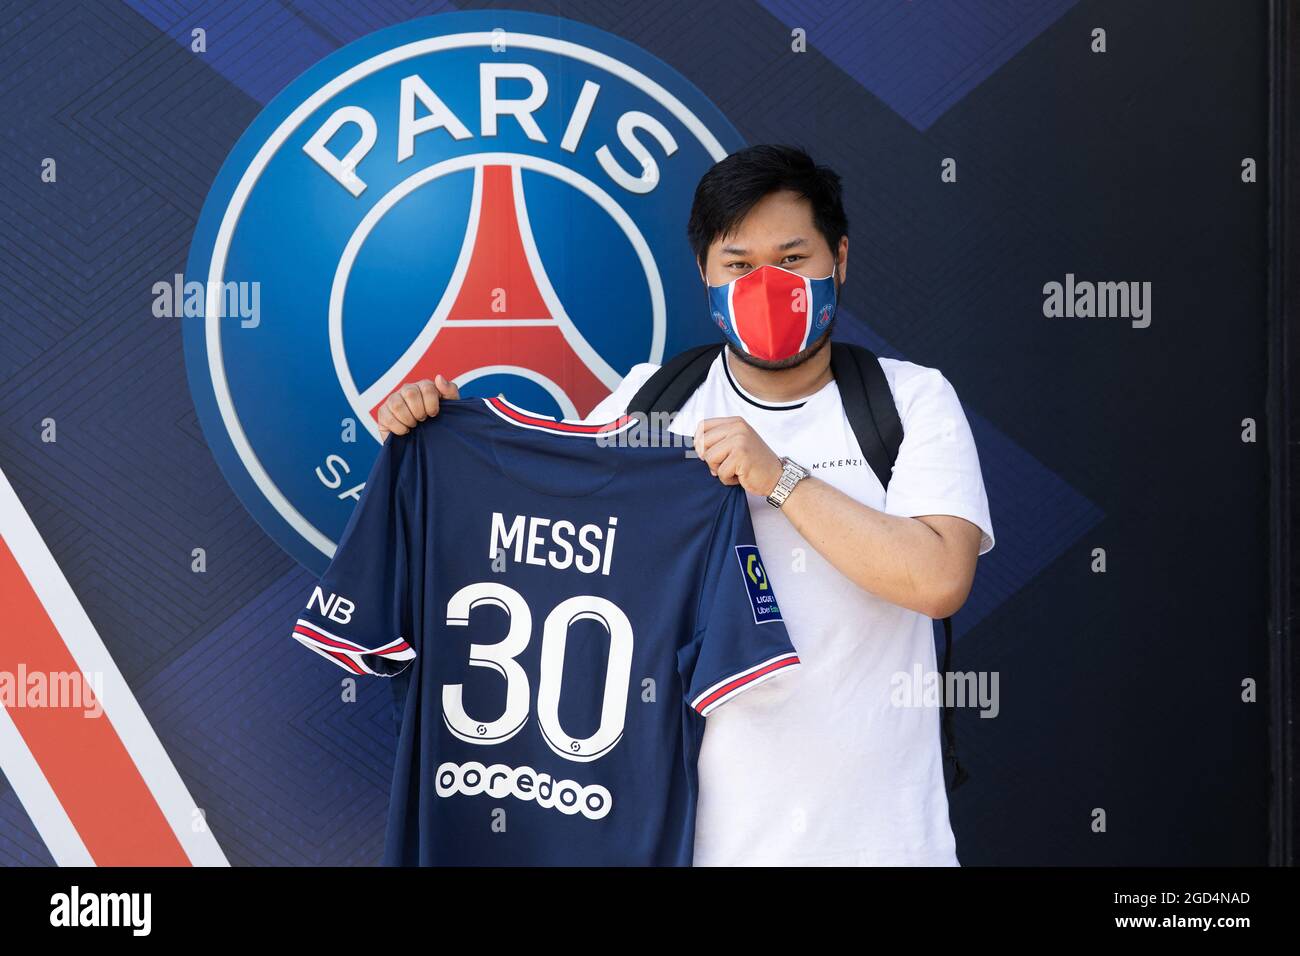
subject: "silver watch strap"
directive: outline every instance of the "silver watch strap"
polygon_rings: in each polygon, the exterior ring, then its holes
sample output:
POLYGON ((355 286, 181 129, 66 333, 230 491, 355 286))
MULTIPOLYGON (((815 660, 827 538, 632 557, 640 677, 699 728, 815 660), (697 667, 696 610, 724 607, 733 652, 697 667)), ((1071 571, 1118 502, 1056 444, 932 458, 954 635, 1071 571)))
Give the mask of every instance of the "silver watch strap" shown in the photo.
POLYGON ((774 507, 781 508, 798 482, 809 475, 809 471, 786 457, 782 457, 783 472, 775 488, 766 498, 767 502, 774 507))

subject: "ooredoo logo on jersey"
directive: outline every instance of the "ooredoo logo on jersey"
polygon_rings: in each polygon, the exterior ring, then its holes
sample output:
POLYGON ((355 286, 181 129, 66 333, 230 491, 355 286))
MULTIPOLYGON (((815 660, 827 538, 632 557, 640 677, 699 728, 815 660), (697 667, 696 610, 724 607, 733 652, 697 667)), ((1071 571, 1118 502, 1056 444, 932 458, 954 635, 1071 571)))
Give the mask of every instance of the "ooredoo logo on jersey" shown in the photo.
POLYGON ((521 407, 560 417, 585 416, 636 362, 657 361, 708 336, 700 280, 685 246, 685 225, 695 184, 709 166, 742 144, 718 109, 677 72, 625 40, 588 26, 550 16, 496 10, 422 18, 367 36, 330 55, 293 82, 256 118, 222 166, 202 210, 177 304, 184 315, 186 363, 202 427, 225 475, 259 523, 312 572, 324 571, 380 445, 374 412, 400 383, 443 373, 467 396, 503 394, 521 407))

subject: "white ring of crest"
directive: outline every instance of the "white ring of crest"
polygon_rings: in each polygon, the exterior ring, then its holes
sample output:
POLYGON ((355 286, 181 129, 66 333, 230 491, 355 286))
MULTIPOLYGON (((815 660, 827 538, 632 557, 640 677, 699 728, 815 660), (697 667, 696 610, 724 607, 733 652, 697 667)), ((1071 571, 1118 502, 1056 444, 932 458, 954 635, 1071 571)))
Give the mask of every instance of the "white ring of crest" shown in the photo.
POLYGON ((291 112, 256 153, 233 192, 218 229, 208 273, 205 297, 205 344, 216 403, 232 445, 258 489, 287 524, 327 557, 333 557, 336 544, 295 508, 270 477, 251 446, 236 413, 224 367, 220 337, 221 292, 229 246, 248 197, 268 164, 291 134, 319 107, 343 90, 372 73, 415 56, 468 47, 516 47, 554 53, 602 69, 652 97, 691 132, 716 162, 728 154, 700 119, 666 89, 636 69, 608 55, 572 42, 543 36, 495 30, 432 37, 393 48, 349 68, 316 91, 291 112))

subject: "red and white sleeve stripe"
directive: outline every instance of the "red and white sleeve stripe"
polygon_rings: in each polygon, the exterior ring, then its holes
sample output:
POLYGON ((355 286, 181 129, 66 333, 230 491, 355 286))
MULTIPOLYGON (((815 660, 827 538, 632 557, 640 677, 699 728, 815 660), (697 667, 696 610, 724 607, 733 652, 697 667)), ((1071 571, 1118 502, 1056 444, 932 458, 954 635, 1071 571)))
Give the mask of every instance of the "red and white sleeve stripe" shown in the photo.
POLYGON ((705 718, 717 707, 741 693, 767 680, 788 669, 799 666, 800 661, 796 653, 791 652, 774 657, 728 677, 715 683, 696 696, 690 705, 705 718))
POLYGON ((325 630, 309 621, 298 618, 292 636, 295 640, 351 673, 379 676, 390 676, 404 668, 397 668, 391 673, 376 671, 365 662, 364 656, 372 655, 395 661, 412 661, 417 653, 403 637, 373 649, 364 647, 325 630))

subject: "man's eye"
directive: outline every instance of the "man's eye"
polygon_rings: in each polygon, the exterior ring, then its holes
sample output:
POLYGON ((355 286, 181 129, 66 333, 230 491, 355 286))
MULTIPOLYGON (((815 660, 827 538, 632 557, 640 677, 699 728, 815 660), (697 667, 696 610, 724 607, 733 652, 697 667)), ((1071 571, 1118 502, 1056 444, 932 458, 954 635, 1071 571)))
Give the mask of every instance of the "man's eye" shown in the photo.
POLYGON ((797 261, 801 260, 806 257, 800 255, 796 255, 792 254, 792 255, 786 257, 786 260, 790 260, 797 261))

